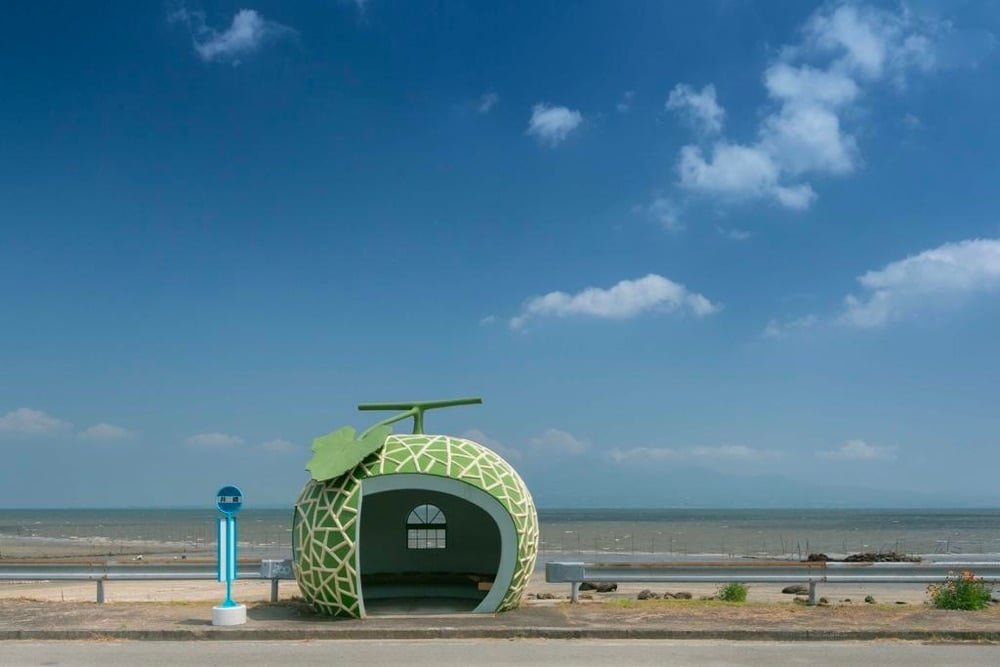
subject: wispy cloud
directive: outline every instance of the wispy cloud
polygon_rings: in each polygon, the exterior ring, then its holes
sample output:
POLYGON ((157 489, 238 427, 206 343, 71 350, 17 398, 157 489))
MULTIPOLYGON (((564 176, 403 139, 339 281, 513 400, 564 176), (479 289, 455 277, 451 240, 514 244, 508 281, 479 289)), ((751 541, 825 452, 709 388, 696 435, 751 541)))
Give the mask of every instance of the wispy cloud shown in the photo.
POLYGON ((191 435, 186 440, 187 444, 198 447, 219 448, 226 448, 236 446, 241 444, 245 441, 240 437, 228 434, 216 432, 191 435))
POLYGON ((476 112, 483 114, 488 113, 499 103, 500 97, 496 92, 489 92, 482 95, 478 100, 476 106, 476 112))
POLYGON ((513 329, 522 328, 528 320, 541 317, 557 317, 584 316, 608 319, 628 319, 650 311, 663 311, 667 312, 688 311, 700 318, 718 311, 720 307, 700 294, 690 291, 682 285, 655 274, 651 274, 637 280, 624 280, 607 289, 590 287, 574 294, 558 291, 529 299, 524 306, 520 314, 510 320, 508 325, 513 329))
POLYGON ((787 319, 770 319, 762 333, 765 338, 781 338, 813 329, 835 325, 858 329, 877 329, 898 321, 936 310, 957 307, 979 295, 1000 292, 1000 239, 972 239, 943 245, 888 264, 882 268, 866 272, 857 279, 862 289, 859 294, 848 294, 844 299, 842 309, 834 315, 822 317, 813 314, 787 319))
POLYGON ((775 460, 780 458, 780 454, 772 450, 758 449, 741 445, 723 445, 719 446, 697 446, 682 448, 633 447, 629 448, 616 448, 611 450, 610 455, 611 459, 618 463, 633 462, 668 461, 687 461, 716 462, 735 461, 742 462, 775 460))
POLYGON ((564 141, 570 133, 577 129, 583 122, 583 117, 581 113, 563 106, 553 106, 543 103, 534 105, 527 130, 527 134, 535 137, 542 143, 552 147, 556 146, 564 141))
POLYGON ((784 338, 795 332, 800 332, 814 328, 820 324, 820 320, 818 316, 811 314, 805 316, 783 321, 773 319, 768 322, 762 334, 765 338, 784 338))
POLYGON ((290 441, 284 439, 278 438, 261 443, 258 447, 260 450, 271 453, 287 453, 297 451, 298 447, 290 441))
POLYGON ((100 442, 117 441, 129 439, 135 436, 134 432, 119 426, 102 422, 89 427, 80 432, 78 435, 81 439, 100 442))
POLYGON ((817 457, 831 461, 893 461, 897 459, 897 447, 883 447, 870 445, 861 440, 850 440, 837 449, 817 452, 817 457))
POLYGON ((462 432, 461 437, 483 445, 500 455, 501 457, 510 461, 520 460, 522 456, 519 450, 506 445, 478 429, 470 429, 462 432))
POLYGON ((658 197, 645 207, 640 207, 644 213, 654 220, 664 229, 671 232, 682 232, 686 227, 680 218, 680 210, 677 204, 673 200, 663 197, 658 197))
POLYGON ((624 93, 621 100, 617 103, 616 108, 620 113, 625 113, 631 110, 635 95, 635 91, 630 90, 624 93))
POLYGON ((861 296, 848 295, 845 300, 845 308, 838 320, 841 324, 861 328, 879 327, 919 310, 955 303, 959 300, 977 293, 1000 290, 1000 239, 977 239, 946 244, 887 265, 881 269, 866 273, 857 279, 865 291, 861 296))
POLYGON ((0 435, 43 435, 61 432, 71 427, 69 423, 51 416, 42 411, 29 408, 19 408, 0 417, 0 435))
POLYGON ((567 432, 552 428, 544 430, 539 436, 531 439, 531 444, 539 449, 571 455, 579 455, 585 452, 589 447, 589 443, 579 439, 567 432))
POLYGON ((229 27, 220 31, 208 25, 203 11, 187 9, 183 4, 168 15, 169 22, 185 25, 190 33, 195 51, 204 62, 218 61, 238 64, 240 59, 256 51, 269 41, 292 37, 297 34, 294 29, 276 22, 264 19, 255 9, 241 9, 235 14, 229 27))
POLYGON ((686 84, 678 84, 671 92, 666 103, 666 109, 676 111, 684 117, 698 130, 707 134, 716 134, 722 131, 726 111, 717 103, 715 86, 710 84, 705 86, 701 91, 696 91, 686 84))
MULTIPOLYGON (((709 146, 690 144, 681 149, 677 166, 680 186, 690 191, 733 199, 770 199, 792 210, 806 210, 817 197, 812 185, 803 179, 808 175, 844 175, 856 170, 861 158, 855 137, 844 128, 845 120, 851 116, 863 89, 888 81, 901 89, 909 72, 931 70, 935 65, 934 49, 930 36, 932 28, 904 9, 892 12, 852 2, 826 5, 813 14, 801 29, 801 41, 783 48, 763 73, 763 82, 774 107, 759 124, 756 141, 743 144, 722 137, 709 146)), ((695 121, 706 137, 720 132, 724 112, 716 101, 714 88, 707 86, 700 92, 680 83, 671 94, 666 106, 695 121)))
POLYGON ((718 226, 717 225, 716 230, 719 235, 727 240, 740 242, 748 240, 752 235, 749 231, 737 228, 729 228, 718 226))

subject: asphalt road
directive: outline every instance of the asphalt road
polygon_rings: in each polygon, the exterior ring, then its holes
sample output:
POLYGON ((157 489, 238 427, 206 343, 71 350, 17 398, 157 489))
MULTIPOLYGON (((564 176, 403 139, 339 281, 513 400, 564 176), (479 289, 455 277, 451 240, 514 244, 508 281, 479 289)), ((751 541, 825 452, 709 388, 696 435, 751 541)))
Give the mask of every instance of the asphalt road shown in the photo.
POLYGON ((11 641, 0 644, 0 663, 3 667, 73 665, 144 665, 155 666, 238 665, 242 667, 302 664, 394 665, 443 667, 447 665, 547 666, 630 665, 811 665, 906 666, 933 665, 994 666, 1000 663, 1000 646, 967 644, 924 644, 908 642, 800 642, 796 643, 638 640, 614 641, 588 640, 471 640, 459 641, 426 640, 373 642, 347 641, 296 641, 108 642, 27 642, 11 641))

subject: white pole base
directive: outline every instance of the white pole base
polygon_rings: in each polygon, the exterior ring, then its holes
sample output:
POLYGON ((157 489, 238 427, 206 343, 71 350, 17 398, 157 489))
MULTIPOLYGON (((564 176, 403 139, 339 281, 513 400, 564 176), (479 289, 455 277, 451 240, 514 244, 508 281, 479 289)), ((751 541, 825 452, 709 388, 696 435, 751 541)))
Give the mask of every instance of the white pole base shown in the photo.
POLYGON ((229 626, 245 624, 247 620, 247 613, 246 606, 242 604, 238 604, 234 606, 224 606, 218 605, 213 607, 212 612, 212 625, 217 626, 229 626))

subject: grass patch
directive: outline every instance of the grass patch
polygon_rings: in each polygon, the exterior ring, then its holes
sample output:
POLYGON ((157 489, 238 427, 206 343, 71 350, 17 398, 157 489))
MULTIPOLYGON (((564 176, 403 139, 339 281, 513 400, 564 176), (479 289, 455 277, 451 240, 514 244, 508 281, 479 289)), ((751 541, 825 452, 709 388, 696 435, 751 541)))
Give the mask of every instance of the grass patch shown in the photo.
POLYGON ((966 610, 982 610, 990 603, 993 587, 985 583, 971 572, 966 571, 958 575, 950 575, 944 584, 933 584, 927 587, 933 606, 939 609, 966 610))
POLYGON ((728 602, 734 602, 741 603, 746 601, 748 592, 748 585, 737 582, 731 582, 721 586, 718 591, 717 595, 720 600, 728 602))

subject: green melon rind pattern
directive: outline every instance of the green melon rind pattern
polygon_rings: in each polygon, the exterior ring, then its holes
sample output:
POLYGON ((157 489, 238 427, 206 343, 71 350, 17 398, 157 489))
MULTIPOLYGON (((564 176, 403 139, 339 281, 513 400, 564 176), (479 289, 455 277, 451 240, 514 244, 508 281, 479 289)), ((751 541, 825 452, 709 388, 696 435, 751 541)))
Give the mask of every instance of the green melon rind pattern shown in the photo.
POLYGON ((427 474, 461 480, 488 493, 500 502, 512 518, 517 535, 517 561, 511 583, 497 611, 505 611, 518 606, 534 569, 538 545, 538 526, 537 513, 529 491, 516 471, 496 453, 472 441, 441 435, 389 435, 383 448, 340 477, 320 482, 313 480, 307 483, 296 503, 293 524, 293 537, 295 545, 294 573, 305 599, 319 612, 336 616, 360 617, 360 610, 357 571, 357 521, 362 479, 381 475, 413 473, 427 474))

